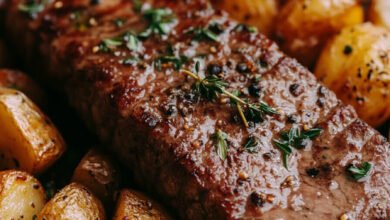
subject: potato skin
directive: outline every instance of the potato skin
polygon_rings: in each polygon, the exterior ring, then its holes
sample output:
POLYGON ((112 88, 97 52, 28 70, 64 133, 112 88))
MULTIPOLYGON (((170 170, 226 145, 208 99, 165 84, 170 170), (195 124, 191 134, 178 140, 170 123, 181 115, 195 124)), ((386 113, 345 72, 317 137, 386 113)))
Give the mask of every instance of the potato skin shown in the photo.
POLYGON ((132 190, 127 189, 123 189, 120 194, 117 204, 117 206, 113 220, 133 219, 156 220, 163 220, 172 219, 158 204, 147 197, 143 194, 139 192, 132 190))
POLYGON ((368 15, 371 22, 377 25, 390 29, 390 1, 388 0, 372 0, 369 10, 368 15))
POLYGON ((37 106, 33 103, 22 93, 16 90, 0 87, 0 120, 2 124, 0 127, 0 151, 2 154, 0 161, 0 167, 7 168, 18 168, 33 174, 40 174, 45 170, 59 158, 65 150, 65 144, 63 139, 59 132, 51 122, 40 110, 37 106))
POLYGON ((319 79, 325 83, 331 89, 337 93, 338 97, 345 102, 354 106, 360 117, 373 126, 377 126, 389 119, 390 113, 390 31, 383 28, 373 26, 372 24, 367 23, 344 29, 341 33, 328 43, 321 55, 316 68, 315 73, 319 79))
POLYGON ((46 201, 45 192, 39 181, 27 173, 20 171, 10 170, 0 172, 0 219, 32 219, 43 207, 46 201))
POLYGON ((52 198, 44 207, 37 217, 38 220, 101 220, 105 220, 105 213, 102 205, 100 201, 85 187, 79 184, 72 183, 65 187, 52 198))
POLYGON ((11 88, 18 90, 22 92, 36 103, 41 107, 45 107, 47 102, 43 90, 29 77, 25 74, 21 72, 7 69, 0 69, 0 86, 4 87, 11 88))
POLYGON ((297 59, 303 64, 307 66, 312 67, 327 40, 332 36, 340 31, 344 27, 362 23, 364 18, 364 12, 358 0, 290 0, 282 8, 277 18, 276 24, 275 37, 283 51, 297 59))
POLYGON ((106 207, 110 207, 110 206, 115 200, 114 196, 119 189, 120 181, 120 174, 117 167, 111 159, 106 155, 96 149, 91 149, 82 159, 78 166, 76 167, 71 181, 79 183, 85 186, 90 190, 104 203, 106 207))
POLYGON ((230 17, 234 18, 240 22, 257 27, 260 32, 267 35, 271 33, 275 18, 278 11, 278 0, 246 0, 234 1, 214 0, 213 2, 216 7, 229 13, 230 17))

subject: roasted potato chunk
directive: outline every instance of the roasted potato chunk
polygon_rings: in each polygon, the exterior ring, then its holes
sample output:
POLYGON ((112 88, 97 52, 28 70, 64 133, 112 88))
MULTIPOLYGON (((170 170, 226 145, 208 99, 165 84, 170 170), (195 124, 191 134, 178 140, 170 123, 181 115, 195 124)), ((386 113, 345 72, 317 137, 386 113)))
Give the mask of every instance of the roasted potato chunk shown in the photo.
POLYGON ((389 29, 390 29, 390 1, 388 0, 372 0, 371 5, 369 11, 369 20, 375 24, 381 26, 385 27, 389 29))
POLYGON ((30 173, 35 174, 41 173, 45 170, 59 158, 65 150, 65 144, 60 134, 56 128, 46 116, 41 112, 37 106, 33 103, 22 93, 16 90, 0 87, 0 119, 1 123, 0 130, 0 167, 7 168, 19 168, 30 173))
POLYGON ((9 170, 0 172, 0 219, 8 220, 9 219, 33 219, 34 216, 40 212, 44 205, 46 201, 45 192, 39 181, 30 175, 24 172, 20 171, 9 170))
POLYGON ((46 105, 46 99, 44 93, 40 87, 29 77, 25 74, 18 71, 16 71, 5 69, 0 69, 0 86, 4 87, 11 88, 18 90, 22 92, 36 103, 41 107, 46 105))
POLYGON ((281 47, 286 53, 298 59, 303 64, 312 67, 327 40, 332 36, 340 31, 342 28, 364 22, 364 12, 358 0, 290 0, 282 8, 277 18, 275 36, 281 47))
POLYGON ((83 158, 75 170, 72 179, 73 182, 79 183, 85 186, 90 190, 108 207, 115 201, 114 195, 117 194, 114 192, 118 191, 120 182, 120 175, 114 162, 106 155, 95 149, 91 149, 83 158))
POLYGON ((38 215, 38 220, 101 220, 105 220, 105 213, 102 205, 100 201, 85 187, 79 184, 75 183, 71 183, 59 192, 46 204, 42 210, 38 215))
POLYGON ((278 0, 248 0, 234 1, 214 0, 215 6, 220 9, 228 12, 231 17, 243 23, 257 27, 260 32, 268 35, 271 33, 275 18, 278 11, 278 0))
POLYGON ((373 26, 372 24, 367 23, 344 29, 340 34, 330 41, 322 53, 315 71, 315 74, 330 88, 337 93, 338 97, 345 102, 354 106, 361 118, 373 126, 378 126, 390 118, 390 31, 383 28, 373 26))
POLYGON ((171 217, 155 202, 148 198, 144 195, 138 192, 131 190, 125 189, 121 191, 119 199, 118 198, 117 206, 113 220, 133 219, 156 220, 171 219, 171 217))

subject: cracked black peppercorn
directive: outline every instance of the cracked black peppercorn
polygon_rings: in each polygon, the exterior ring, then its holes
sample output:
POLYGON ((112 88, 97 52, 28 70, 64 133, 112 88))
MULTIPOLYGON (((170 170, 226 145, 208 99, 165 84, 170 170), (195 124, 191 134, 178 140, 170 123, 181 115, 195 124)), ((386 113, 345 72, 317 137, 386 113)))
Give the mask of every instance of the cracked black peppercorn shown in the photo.
POLYGON ((293 124, 298 122, 298 120, 297 116, 293 115, 288 115, 287 118, 287 122, 293 124))
POLYGON ((239 63, 236 68, 237 72, 242 73, 248 73, 249 71, 248 65, 245 63, 239 63))
POLYGON ((256 97, 260 97, 261 89, 261 87, 257 84, 253 84, 255 83, 251 84, 248 88, 249 94, 252 96, 256 97))
POLYGON ((298 84, 295 83, 291 85, 289 89, 292 95, 293 94, 294 96, 298 96, 303 93, 303 89, 302 86, 301 86, 298 84))
POLYGON ((346 45, 344 48, 343 53, 346 55, 348 55, 352 53, 353 51, 352 47, 350 45, 346 45))
POLYGON ((314 177, 318 176, 318 175, 320 171, 318 169, 314 168, 310 168, 306 170, 307 175, 314 178, 314 177))
POLYGON ((256 192, 253 192, 250 196, 251 201, 255 206, 262 207, 264 204, 264 195, 260 193, 256 192))
POLYGON ((165 113, 168 117, 169 116, 173 115, 177 113, 177 109, 175 105, 166 105, 164 111, 165 109, 165 113))
POLYGON ((220 65, 216 64, 209 64, 207 68, 207 72, 211 75, 220 75, 218 74, 222 73, 222 67, 220 65))

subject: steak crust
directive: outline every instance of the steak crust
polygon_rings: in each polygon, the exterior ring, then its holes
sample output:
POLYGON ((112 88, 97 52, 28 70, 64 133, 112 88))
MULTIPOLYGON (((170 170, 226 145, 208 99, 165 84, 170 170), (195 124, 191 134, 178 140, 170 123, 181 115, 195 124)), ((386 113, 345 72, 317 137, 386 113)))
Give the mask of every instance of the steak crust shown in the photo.
MULTIPOLYGON (((119 47, 110 52, 99 52, 96 47, 105 39, 113 38, 129 30, 139 34, 148 25, 143 16, 135 10, 131 0, 104 0, 99 1, 79 0, 50 1, 41 12, 29 16, 20 11, 21 0, 14 0, 7 6, 6 25, 7 35, 19 49, 30 66, 41 71, 40 77, 65 92, 70 102, 93 132, 115 153, 134 175, 138 184, 146 190, 159 196, 163 202, 176 210, 181 219, 336 219, 345 214, 351 219, 390 219, 390 155, 389 144, 383 136, 358 118, 353 108, 340 102, 333 93, 316 81, 315 77, 295 60, 284 55, 275 44, 260 34, 237 30, 237 22, 230 20, 224 12, 216 11, 204 0, 162 0, 145 3, 155 8, 169 8, 177 16, 171 32, 164 36, 155 35, 143 40, 140 52, 131 51, 125 47, 119 47), (166 54, 168 49, 175 56, 199 57, 200 69, 199 73, 203 78, 209 64, 219 64, 223 66, 223 79, 228 83, 228 91, 239 90, 252 102, 264 101, 278 110, 280 114, 266 117, 264 121, 246 128, 238 116, 237 110, 226 102, 224 97, 212 103, 199 97, 190 89, 194 81, 170 65, 165 65, 160 69, 155 66, 156 59, 166 54), (282 153, 273 145, 273 140, 279 137, 279 132, 289 130, 293 125, 308 128, 320 127, 324 130, 319 137, 309 142, 304 150, 294 150, 289 158, 288 169, 283 166, 282 153), (196 42, 188 31, 195 26, 203 28, 215 23, 223 27, 217 42, 209 40, 196 42), (368 177, 362 182, 352 181, 346 173, 346 168, 350 163, 370 162, 373 166, 368 177), (217 155, 212 136, 219 128, 228 135, 228 151, 226 161, 217 155), (256 153, 245 152, 242 148, 249 136, 258 138, 259 146, 256 153), (254 65, 249 74, 239 73, 235 67, 242 63, 254 65), (261 91, 259 97, 249 96, 247 88, 252 85, 261 91), (135 64, 125 65, 124 59, 137 55, 141 59, 135 64), (262 194, 260 205, 253 203, 253 192, 262 194), (315 177, 309 176, 309 169, 315 169, 319 172, 315 177)), ((182 68, 195 69, 195 62, 186 62, 182 68)))

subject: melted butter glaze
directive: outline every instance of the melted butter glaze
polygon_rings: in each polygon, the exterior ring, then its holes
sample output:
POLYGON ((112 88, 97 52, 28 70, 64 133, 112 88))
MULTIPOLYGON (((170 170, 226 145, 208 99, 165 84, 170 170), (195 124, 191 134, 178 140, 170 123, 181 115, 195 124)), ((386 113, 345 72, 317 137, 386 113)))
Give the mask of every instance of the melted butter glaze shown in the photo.
MULTIPOLYGON (((354 110, 340 103, 334 94, 318 83, 309 71, 280 52, 275 44, 259 34, 235 31, 236 23, 227 18, 225 14, 214 10, 204 1, 162 1, 148 2, 156 8, 171 8, 178 20, 169 36, 155 36, 142 41, 142 53, 137 53, 121 47, 110 53, 95 52, 94 48, 104 39, 115 37, 128 30, 139 32, 145 29, 147 23, 133 8, 131 1, 121 0, 102 0, 99 4, 91 6, 88 0, 68 0, 56 8, 59 1, 50 3, 35 20, 28 20, 16 10, 17 0, 10 9, 7 22, 13 19, 25 24, 33 41, 39 43, 39 50, 50 78, 64 87, 72 103, 102 140, 110 144, 113 149, 135 174, 137 181, 147 189, 161 196, 163 201, 176 208, 180 217, 190 219, 248 218, 259 219, 335 219, 345 213, 358 219, 388 218, 390 214, 389 201, 390 156, 388 143, 372 129, 358 119, 354 110), (223 79, 229 83, 228 91, 241 90, 245 96, 253 102, 265 101, 283 114, 275 116, 267 116, 265 121, 249 128, 234 118, 237 114, 236 109, 220 101, 210 102, 201 99, 192 93, 190 88, 194 81, 171 67, 157 70, 153 61, 166 53, 168 44, 173 46, 175 56, 205 54, 200 63, 200 76, 204 77, 208 63, 223 65, 223 79), (294 152, 290 157, 288 170, 282 166, 281 153, 272 143, 280 131, 288 130, 291 126, 287 119, 289 115, 294 115, 297 125, 324 128, 323 133, 304 150, 294 152), (345 173, 345 166, 349 163, 362 160, 374 163, 374 169, 366 182, 360 183, 349 180, 345 173), (213 22, 224 26, 224 32, 218 36, 219 42, 202 41, 194 42, 191 35, 185 32, 192 27, 205 27, 213 22), (228 155, 226 160, 220 160, 211 137, 218 128, 228 134, 228 155), (255 136, 260 142, 258 152, 251 154, 242 149, 248 136, 255 136), (261 90, 260 98, 249 96, 247 89, 251 83, 251 77, 262 77, 257 85, 261 90), (265 65, 258 66, 251 73, 243 74, 236 71, 238 63, 247 62, 255 65, 260 61, 265 65), (265 195, 265 200, 260 207, 253 204, 250 198, 253 191, 265 195), (137 65, 122 65, 123 59, 130 56, 139 56, 141 60, 137 65), (308 176, 306 169, 317 167, 320 174, 315 178, 308 176), (291 85, 298 85, 300 93, 291 93, 291 85), (119 18, 125 22, 119 27, 112 21, 119 18), (87 23, 80 30, 80 23, 87 23), (329 187, 337 183, 338 187, 329 187)), ((25 28, 9 27, 12 33, 25 33, 25 28)), ((187 62, 183 68, 194 69, 195 62, 187 62)), ((31 41, 22 40, 29 47, 31 41)))

